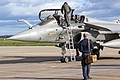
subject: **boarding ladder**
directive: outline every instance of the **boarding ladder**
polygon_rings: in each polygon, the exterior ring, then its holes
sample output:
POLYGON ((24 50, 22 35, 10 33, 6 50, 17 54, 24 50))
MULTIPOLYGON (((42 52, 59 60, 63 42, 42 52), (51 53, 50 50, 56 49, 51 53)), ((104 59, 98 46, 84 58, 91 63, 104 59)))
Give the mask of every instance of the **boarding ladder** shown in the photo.
POLYGON ((73 38, 71 26, 67 27, 66 26, 67 34, 67 39, 66 43, 68 46, 68 52, 70 55, 70 60, 72 61, 76 61, 75 53, 74 46, 73 38))

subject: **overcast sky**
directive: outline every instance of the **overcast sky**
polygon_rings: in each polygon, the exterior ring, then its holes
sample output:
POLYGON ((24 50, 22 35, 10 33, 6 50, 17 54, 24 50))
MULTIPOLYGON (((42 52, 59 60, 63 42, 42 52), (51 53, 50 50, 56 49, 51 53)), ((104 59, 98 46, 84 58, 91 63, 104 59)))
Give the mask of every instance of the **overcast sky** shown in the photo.
POLYGON ((113 21, 114 20, 120 19, 120 0, 0 0, 0 35, 12 35, 22 31, 28 29, 28 25, 24 23, 19 23, 15 20, 23 19, 27 20, 34 25, 40 22, 38 16, 40 10, 48 8, 61 8, 62 4, 66 1, 71 7, 75 9, 75 14, 79 14, 87 16, 94 18, 105 20, 113 21))

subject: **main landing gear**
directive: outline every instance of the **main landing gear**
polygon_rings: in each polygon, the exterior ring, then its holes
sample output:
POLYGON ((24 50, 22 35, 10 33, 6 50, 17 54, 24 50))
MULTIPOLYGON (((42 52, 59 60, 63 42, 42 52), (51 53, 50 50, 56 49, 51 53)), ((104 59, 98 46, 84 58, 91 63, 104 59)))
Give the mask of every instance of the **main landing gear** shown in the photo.
POLYGON ((120 54, 120 51, 118 51, 118 54, 120 54))
POLYGON ((97 59, 101 58, 100 57, 100 50, 96 48, 94 48, 93 51, 93 53, 91 53, 97 55, 97 59))

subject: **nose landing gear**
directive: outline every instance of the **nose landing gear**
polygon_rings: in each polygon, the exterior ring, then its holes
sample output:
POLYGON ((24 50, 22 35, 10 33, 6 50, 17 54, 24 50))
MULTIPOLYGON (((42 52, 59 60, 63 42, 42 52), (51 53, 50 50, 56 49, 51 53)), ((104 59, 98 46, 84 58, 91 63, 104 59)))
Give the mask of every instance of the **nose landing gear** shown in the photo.
POLYGON ((68 63, 69 61, 69 59, 66 55, 65 57, 61 57, 60 59, 61 63, 68 63))

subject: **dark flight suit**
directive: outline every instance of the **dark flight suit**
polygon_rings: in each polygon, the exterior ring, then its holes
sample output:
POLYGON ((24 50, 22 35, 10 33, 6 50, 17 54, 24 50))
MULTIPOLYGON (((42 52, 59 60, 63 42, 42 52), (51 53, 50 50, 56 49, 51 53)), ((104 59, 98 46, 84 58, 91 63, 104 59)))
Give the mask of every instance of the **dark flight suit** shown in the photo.
POLYGON ((70 6, 65 2, 62 6, 61 11, 62 14, 64 14, 65 21, 68 27, 69 25, 70 27, 69 20, 69 14, 70 14, 72 10, 70 6))
MULTIPOLYGON (((80 41, 79 46, 79 51, 82 52, 82 61, 81 61, 83 73, 84 80, 86 80, 90 77, 89 72, 90 74, 90 64, 85 64, 85 58, 89 55, 88 44, 88 39, 82 39, 84 40, 80 41)), ((90 50, 94 49, 93 48, 93 44, 91 40, 90 41, 90 50)))

